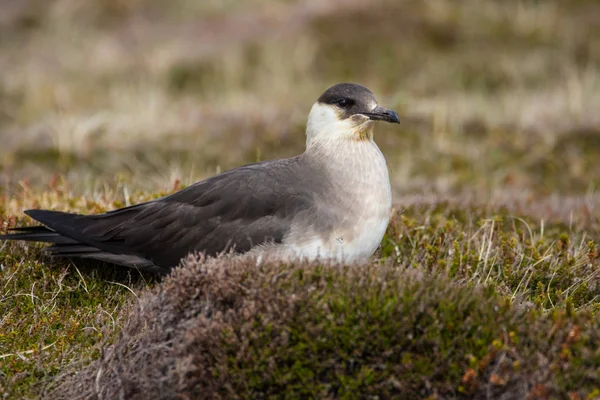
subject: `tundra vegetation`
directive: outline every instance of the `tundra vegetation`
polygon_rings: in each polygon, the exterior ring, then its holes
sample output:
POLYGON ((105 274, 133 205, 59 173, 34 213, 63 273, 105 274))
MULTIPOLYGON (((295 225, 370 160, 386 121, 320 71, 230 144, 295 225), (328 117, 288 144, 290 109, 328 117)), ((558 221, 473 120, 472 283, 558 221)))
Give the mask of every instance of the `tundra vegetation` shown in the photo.
POLYGON ((406 398, 600 398, 600 194, 600 34, 600 3, 594 0, 462 0, 375 0, 131 1, 3 0, 0 19, 0 232, 30 222, 21 211, 35 207, 93 214, 163 195, 224 170, 254 161, 291 156, 303 150, 305 118, 315 97, 331 84, 348 81, 365 84, 377 94, 381 103, 400 112, 402 125, 378 125, 375 138, 388 160, 395 198, 394 215, 380 249, 369 264, 358 266, 264 263, 249 259, 204 259, 192 255, 166 279, 101 263, 76 263, 46 257, 40 244, 0 243, 0 398, 147 398, 146 393, 195 398, 401 397, 406 398))

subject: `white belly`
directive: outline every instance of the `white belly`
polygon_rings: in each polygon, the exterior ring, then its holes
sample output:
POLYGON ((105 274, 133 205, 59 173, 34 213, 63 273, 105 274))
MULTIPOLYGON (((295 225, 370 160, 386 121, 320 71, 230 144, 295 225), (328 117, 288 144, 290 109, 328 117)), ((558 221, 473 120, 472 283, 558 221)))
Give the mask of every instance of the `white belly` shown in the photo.
POLYGON ((337 253, 332 257, 340 261, 358 261, 371 257, 379 246, 389 223, 389 212, 388 217, 384 218, 376 217, 368 219, 363 222, 359 233, 351 242, 340 244, 337 253))
POLYGON ((305 241, 300 245, 291 243, 282 245, 279 250, 283 250, 284 258, 295 257, 311 260, 331 260, 341 262, 353 262, 366 260, 374 253, 379 246, 388 226, 389 220, 389 207, 385 215, 380 215, 358 220, 352 229, 352 232, 346 229, 341 229, 337 231, 333 231, 329 237, 325 239, 313 234, 311 239, 305 241))

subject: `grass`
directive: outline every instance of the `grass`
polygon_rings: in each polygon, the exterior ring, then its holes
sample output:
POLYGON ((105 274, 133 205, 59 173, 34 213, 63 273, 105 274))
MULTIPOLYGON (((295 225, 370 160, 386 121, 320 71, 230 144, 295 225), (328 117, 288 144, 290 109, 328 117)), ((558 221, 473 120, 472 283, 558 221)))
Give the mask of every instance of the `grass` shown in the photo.
POLYGON ((215 289, 188 274, 209 268, 193 261, 165 281, 103 264, 76 264, 47 258, 38 245, 0 243, 0 394, 3 398, 48 396, 97 390, 109 397, 120 389, 111 368, 121 359, 123 390, 158 390, 177 377, 182 393, 195 394, 204 383, 216 397, 290 396, 353 397, 357 394, 440 398, 527 397, 599 397, 597 314, 600 255, 599 139, 600 79, 600 7, 593 0, 563 1, 377 1, 367 8, 360 2, 267 1, 178 2, 99 0, 83 6, 67 0, 10 5, 0 20, 0 231, 24 223, 23 209, 46 208, 89 213, 100 212, 156 197, 223 170, 257 160, 290 156, 303 150, 305 117, 314 99, 330 84, 351 80, 372 87, 383 105, 399 110, 402 126, 379 126, 375 138, 388 160, 397 211, 372 265, 363 268, 269 264, 260 269, 240 262, 213 261, 232 275, 209 274, 215 289), (257 290, 237 294, 223 305, 224 320, 203 319, 185 279, 216 300, 230 279, 257 290), (159 362, 144 366, 141 377, 133 373, 148 354, 131 348, 137 342, 160 348, 168 331, 177 345, 159 362), (198 348, 208 348, 206 359, 182 357, 198 348), (189 306, 190 315, 172 311, 176 304, 189 306), (221 332, 208 341, 205 329, 221 332), (172 333, 161 321, 173 321, 172 333), (248 320, 248 307, 259 314, 248 320), (187 323, 196 327, 185 337, 187 323))
MULTIPOLYGON (((151 287, 156 280, 154 276, 145 276, 136 271, 124 270, 115 266, 84 263, 75 264, 46 258, 39 246, 19 246, 3 243, 0 249, 2 284, 0 307, 2 312, 0 339, 0 392, 6 396, 23 396, 31 386, 45 383, 66 365, 80 361, 82 357, 98 357, 102 345, 106 345, 118 329, 121 309, 129 304, 143 288, 151 287)), ((44 207, 60 203, 74 210, 101 212, 106 206, 119 207, 119 201, 106 202, 110 192, 103 195, 103 203, 95 203, 90 199, 81 199, 78 203, 58 185, 51 191, 39 196, 31 196, 27 207, 44 207)), ((16 218, 5 219, 7 209, 2 209, 4 225, 22 223, 16 218)), ((25 189, 21 199, 28 198, 25 189)))

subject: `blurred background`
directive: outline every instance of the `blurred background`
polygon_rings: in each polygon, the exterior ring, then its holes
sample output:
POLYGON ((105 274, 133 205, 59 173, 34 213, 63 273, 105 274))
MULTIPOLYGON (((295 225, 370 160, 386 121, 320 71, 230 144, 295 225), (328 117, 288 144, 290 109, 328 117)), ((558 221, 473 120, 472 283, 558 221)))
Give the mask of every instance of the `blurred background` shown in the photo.
POLYGON ((25 184, 46 186, 60 178, 76 193, 125 180, 136 190, 167 190, 177 179, 185 184, 245 163, 294 155, 303 151, 305 120, 313 102, 331 84, 348 81, 366 85, 376 93, 382 105, 397 110, 403 120, 401 126, 380 125, 374 137, 388 160, 393 187, 397 194, 474 194, 491 197, 509 194, 593 196, 600 181, 600 3, 596 0, 462 0, 330 0, 28 0, 0 0, 0 182, 5 191, 25 184))

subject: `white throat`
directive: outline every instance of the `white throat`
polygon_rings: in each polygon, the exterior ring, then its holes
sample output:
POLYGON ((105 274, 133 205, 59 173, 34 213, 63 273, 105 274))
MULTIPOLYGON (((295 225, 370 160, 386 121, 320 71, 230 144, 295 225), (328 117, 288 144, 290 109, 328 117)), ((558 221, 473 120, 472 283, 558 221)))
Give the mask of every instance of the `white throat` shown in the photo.
POLYGON ((339 146, 340 141, 345 140, 357 141, 367 139, 372 140, 372 131, 374 122, 363 116, 357 115, 349 118, 341 119, 341 112, 333 106, 319 103, 315 103, 311 109, 308 118, 306 130, 306 146, 307 150, 314 145, 323 146, 329 143, 333 146, 339 146))

